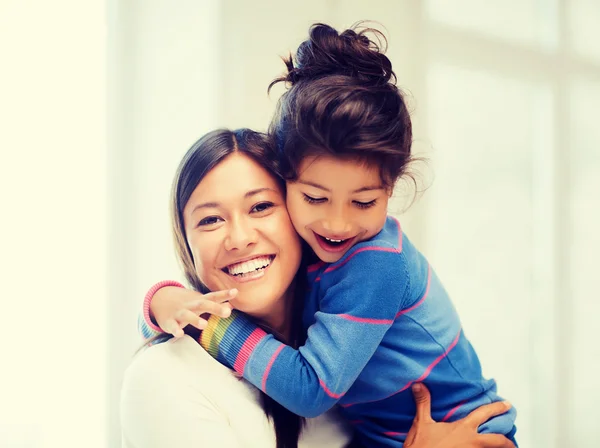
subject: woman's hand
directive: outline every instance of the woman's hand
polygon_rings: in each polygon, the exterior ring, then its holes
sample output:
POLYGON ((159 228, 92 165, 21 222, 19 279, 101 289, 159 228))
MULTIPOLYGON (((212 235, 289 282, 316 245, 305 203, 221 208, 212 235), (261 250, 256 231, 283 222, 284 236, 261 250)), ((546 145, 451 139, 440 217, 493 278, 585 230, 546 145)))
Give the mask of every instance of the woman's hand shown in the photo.
POLYGON ((168 286, 160 289, 153 295, 150 305, 150 316, 154 318, 161 329, 177 338, 184 335, 183 330, 187 325, 191 325, 201 330, 206 327, 207 321, 200 316, 204 314, 213 314, 225 318, 230 317, 232 306, 228 303, 224 303, 234 298, 238 291, 234 289, 202 294, 198 292, 178 287, 168 286))
POLYGON ((412 388, 416 404, 416 415, 411 428, 404 444, 404 448, 515 448, 514 444, 505 436, 496 434, 479 434, 477 430, 479 426, 493 417, 507 412, 511 406, 508 402, 497 402, 479 407, 464 418, 451 423, 435 422, 430 415, 431 401, 430 393, 423 384, 417 383, 412 388))

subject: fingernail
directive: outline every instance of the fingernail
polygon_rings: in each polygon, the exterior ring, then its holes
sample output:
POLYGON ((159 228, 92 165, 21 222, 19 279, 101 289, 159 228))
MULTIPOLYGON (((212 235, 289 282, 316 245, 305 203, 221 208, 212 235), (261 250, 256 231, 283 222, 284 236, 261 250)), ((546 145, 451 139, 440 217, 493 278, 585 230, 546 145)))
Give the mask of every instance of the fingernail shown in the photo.
POLYGON ((507 409, 512 407, 512 405, 509 401, 505 401, 503 402, 507 409))
POLYGON ((416 383, 412 385, 412 391, 415 392, 419 392, 423 389, 422 388, 421 384, 417 383, 416 383))
POLYGON ((238 290, 234 288, 229 291, 229 295, 232 297, 236 295, 238 292, 238 290))
POLYGON ((227 307, 224 307, 221 312, 221 317, 225 318, 229 317, 231 313, 231 309, 227 307))
POLYGON ((198 327, 201 329, 205 329, 205 328, 207 324, 207 322, 205 320, 201 319, 198 323, 198 327))

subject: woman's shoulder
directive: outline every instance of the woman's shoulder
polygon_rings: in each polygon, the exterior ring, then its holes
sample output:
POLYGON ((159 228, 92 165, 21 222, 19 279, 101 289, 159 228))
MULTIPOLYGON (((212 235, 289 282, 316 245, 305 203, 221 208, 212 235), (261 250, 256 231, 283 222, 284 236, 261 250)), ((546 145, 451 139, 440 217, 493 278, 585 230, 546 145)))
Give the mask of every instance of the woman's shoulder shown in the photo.
MULTIPOLYGON (((154 431, 154 437, 172 433, 174 428, 165 428, 166 421, 175 421, 164 413, 169 409, 180 413, 175 420, 179 422, 191 419, 213 420, 211 425, 223 425, 230 434, 241 440, 239 446, 274 446, 274 434, 271 422, 266 417, 262 408, 259 391, 246 381, 235 376, 232 371, 215 360, 191 337, 185 336, 146 348, 135 357, 126 372, 122 389, 121 403, 124 437, 132 430, 136 432, 135 436, 148 436, 154 431), (160 430, 148 431, 148 425, 163 426, 160 430), (143 431, 135 431, 136 428, 147 428, 143 431)), ((308 419, 299 447, 330 446, 344 446, 349 440, 349 429, 335 410, 318 418, 308 419)), ((131 443, 126 446, 146 446, 131 443)), ((190 420, 190 427, 197 425, 190 420)))
POLYGON ((125 373, 123 389, 123 393, 127 392, 127 386, 131 387, 148 389, 156 393, 156 389, 165 386, 171 389, 178 386, 192 387, 195 392, 206 392, 213 395, 215 385, 233 387, 242 393, 248 393, 248 386, 240 384, 239 378, 234 376, 233 372, 210 356, 195 340, 187 335, 181 338, 169 340, 144 349, 135 356, 125 373))

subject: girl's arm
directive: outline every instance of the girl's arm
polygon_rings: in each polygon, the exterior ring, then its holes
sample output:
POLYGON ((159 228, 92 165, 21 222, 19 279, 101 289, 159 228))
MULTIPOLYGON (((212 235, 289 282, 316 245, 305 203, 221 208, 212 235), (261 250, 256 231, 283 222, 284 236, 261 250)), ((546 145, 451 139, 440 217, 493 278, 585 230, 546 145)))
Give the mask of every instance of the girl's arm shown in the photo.
POLYGON ((392 324, 398 312, 408 284, 404 255, 396 252, 378 251, 365 251, 348 258, 336 280, 321 299, 315 322, 309 329, 306 344, 297 350, 285 345, 258 327, 241 313, 234 312, 228 319, 211 318, 201 337, 201 343, 213 357, 241 374, 249 381, 294 413, 306 417, 315 417, 330 409, 349 389, 379 346, 386 332, 392 324), (390 290, 390 285, 403 285, 401 290, 390 290))
POLYGON ((183 336, 185 327, 189 325, 201 331, 206 325, 206 320, 199 316, 206 313, 216 314, 222 317, 228 317, 232 307, 227 303, 223 303, 235 297, 237 290, 227 290, 202 294, 196 291, 187 289, 180 283, 168 280, 158 283, 151 288, 146 295, 143 304, 142 312, 138 317, 138 329, 144 340, 148 341, 157 336, 170 334, 177 338, 183 336))

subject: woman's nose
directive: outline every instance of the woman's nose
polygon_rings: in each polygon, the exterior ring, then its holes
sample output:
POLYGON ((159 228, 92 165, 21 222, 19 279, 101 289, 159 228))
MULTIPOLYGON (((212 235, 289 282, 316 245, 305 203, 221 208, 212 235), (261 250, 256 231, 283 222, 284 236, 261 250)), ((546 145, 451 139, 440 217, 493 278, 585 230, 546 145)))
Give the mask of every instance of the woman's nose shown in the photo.
POLYGON ((225 240, 225 249, 229 251, 234 250, 242 250, 253 244, 255 244, 257 239, 257 233, 255 228, 242 220, 231 223, 228 235, 225 240))

